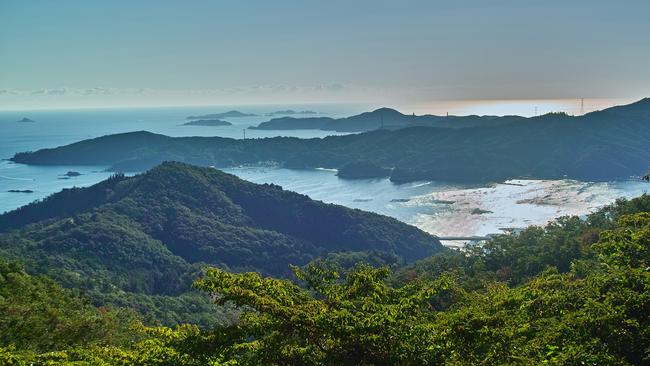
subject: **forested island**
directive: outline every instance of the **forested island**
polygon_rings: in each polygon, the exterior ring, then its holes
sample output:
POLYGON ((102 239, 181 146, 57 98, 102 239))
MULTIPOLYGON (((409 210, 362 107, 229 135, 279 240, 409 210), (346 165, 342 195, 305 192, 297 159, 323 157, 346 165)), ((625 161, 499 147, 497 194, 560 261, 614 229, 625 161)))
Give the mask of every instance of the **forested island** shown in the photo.
POLYGON ((167 160, 181 161, 204 166, 229 167, 244 164, 253 165, 263 161, 274 161, 287 168, 315 168, 319 167, 339 169, 354 162, 391 170, 390 179, 397 183, 424 180, 476 182, 501 181, 512 178, 528 178, 551 179, 571 178, 590 181, 603 181, 626 178, 646 172, 650 156, 650 103, 647 98, 633 104, 612 108, 578 117, 557 113, 531 118, 520 117, 511 123, 461 128, 425 127, 413 127, 394 130, 380 129, 359 134, 308 139, 282 137, 244 140, 215 137, 170 137, 142 131, 112 135, 86 140, 60 147, 16 154, 11 160, 18 163, 48 165, 105 165, 116 171, 141 171, 167 160))

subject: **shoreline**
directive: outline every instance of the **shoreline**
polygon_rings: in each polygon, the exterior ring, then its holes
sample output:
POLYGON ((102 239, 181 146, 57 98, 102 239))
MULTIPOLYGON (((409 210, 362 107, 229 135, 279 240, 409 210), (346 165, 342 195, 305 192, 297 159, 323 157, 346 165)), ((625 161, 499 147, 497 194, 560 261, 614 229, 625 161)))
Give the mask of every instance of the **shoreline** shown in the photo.
POLYGON ((606 182, 584 182, 572 180, 530 180, 518 179, 498 183, 490 187, 471 189, 455 189, 413 197, 408 203, 415 205, 426 205, 436 201, 454 201, 445 212, 433 215, 416 215, 413 224, 426 231, 441 236, 484 236, 508 233, 533 225, 542 226, 553 220, 563 216, 583 216, 613 202, 620 197, 630 198, 646 193, 642 186, 621 187, 626 181, 606 182), (481 214, 471 214, 475 210, 480 210, 481 214))

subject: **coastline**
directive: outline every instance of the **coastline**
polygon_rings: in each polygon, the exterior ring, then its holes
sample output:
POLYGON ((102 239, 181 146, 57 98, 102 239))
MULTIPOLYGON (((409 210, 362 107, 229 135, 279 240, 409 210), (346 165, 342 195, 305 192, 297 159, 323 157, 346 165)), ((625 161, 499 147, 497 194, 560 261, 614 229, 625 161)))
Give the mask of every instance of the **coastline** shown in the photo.
POLYGON ((613 202, 620 197, 631 198, 645 193, 646 187, 641 181, 591 182, 584 182, 572 180, 507 180, 485 188, 453 189, 414 197, 406 204, 415 205, 429 205, 442 201, 454 201, 447 205, 447 209, 439 213, 431 215, 417 215, 412 223, 426 231, 441 236, 482 236, 507 233, 533 225, 542 226, 554 219, 564 216, 583 216, 613 202), (476 209, 487 211, 479 214, 470 214, 476 209))

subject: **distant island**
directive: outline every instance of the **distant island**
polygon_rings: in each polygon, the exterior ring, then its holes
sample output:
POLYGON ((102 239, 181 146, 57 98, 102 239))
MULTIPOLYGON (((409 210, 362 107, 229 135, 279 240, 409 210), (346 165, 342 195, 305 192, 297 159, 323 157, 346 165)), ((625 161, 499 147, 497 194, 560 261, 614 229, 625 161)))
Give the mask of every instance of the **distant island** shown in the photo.
POLYGON ((250 117, 257 116, 256 114, 252 114, 240 112, 241 111, 232 110, 227 112, 221 113, 209 114, 194 116, 190 116, 186 117, 186 120, 214 119, 234 118, 245 117, 250 117))
POLYGON ((32 193, 35 191, 27 189, 23 190, 15 189, 9 189, 11 190, 7 190, 7 192, 12 193, 32 193))
POLYGON ((17 121, 19 123, 31 123, 36 122, 36 121, 26 117, 23 118, 17 121))
POLYGON ((232 123, 225 121, 217 119, 198 119, 200 120, 195 120, 181 124, 184 126, 230 126, 233 124, 232 123))
POLYGON ((650 99, 646 98, 635 103, 574 117, 561 113, 553 113, 531 118, 519 117, 497 117, 500 123, 461 128, 439 127, 412 127, 392 130, 382 129, 356 134, 308 139, 281 137, 245 140, 217 137, 170 137, 142 131, 112 135, 86 140, 60 147, 16 154, 10 159, 17 163, 44 165, 105 165, 116 171, 143 171, 164 161, 182 161, 204 166, 229 167, 244 164, 273 161, 286 168, 302 169, 319 168, 339 169, 340 177, 355 178, 386 175, 395 183, 419 181, 494 182, 517 178, 556 179, 570 178, 586 181, 604 181, 642 175, 647 171, 650 151, 650 99), (362 163, 355 167, 352 163, 362 163))
POLYGON ((306 115, 317 114, 317 112, 309 110, 297 111, 289 109, 287 110, 281 110, 273 112, 267 113, 266 116, 289 115, 306 115))

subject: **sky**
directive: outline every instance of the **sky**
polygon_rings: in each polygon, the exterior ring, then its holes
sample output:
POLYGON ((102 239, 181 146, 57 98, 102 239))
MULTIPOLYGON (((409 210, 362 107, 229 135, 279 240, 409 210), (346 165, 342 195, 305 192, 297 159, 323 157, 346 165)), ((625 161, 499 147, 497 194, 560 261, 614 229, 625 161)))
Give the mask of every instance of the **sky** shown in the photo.
POLYGON ((150 1, 0 0, 0 109, 59 108, 110 106, 359 103, 398 106, 418 106, 420 111, 443 101, 489 101, 483 104, 494 106, 494 101, 590 99, 597 100, 631 100, 650 95, 650 1, 549 0, 359 1, 286 1, 208 0, 150 1))

